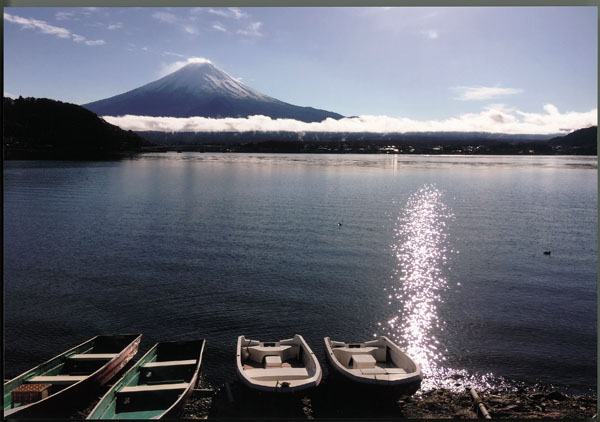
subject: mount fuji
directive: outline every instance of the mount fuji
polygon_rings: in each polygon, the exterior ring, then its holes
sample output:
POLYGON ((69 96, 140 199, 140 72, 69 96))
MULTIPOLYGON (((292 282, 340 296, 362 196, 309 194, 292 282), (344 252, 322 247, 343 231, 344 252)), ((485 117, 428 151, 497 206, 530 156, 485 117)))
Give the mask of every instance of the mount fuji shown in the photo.
POLYGON ((253 115, 264 115, 273 118, 286 118, 309 122, 320 122, 327 118, 339 119, 344 116, 333 112, 307 107, 302 107, 287 103, 261 93, 245 85, 207 61, 199 63, 191 63, 176 71, 160 79, 119 95, 82 105, 98 115, 108 115, 115 116, 128 114, 136 115, 176 117, 189 117, 196 116, 217 118, 232 117, 247 117, 253 115))

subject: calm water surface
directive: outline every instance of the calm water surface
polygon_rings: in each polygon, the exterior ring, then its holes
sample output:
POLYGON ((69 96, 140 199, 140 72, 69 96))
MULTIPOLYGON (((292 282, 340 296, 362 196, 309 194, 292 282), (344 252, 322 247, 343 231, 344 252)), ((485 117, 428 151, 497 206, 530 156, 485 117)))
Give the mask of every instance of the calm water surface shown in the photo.
POLYGON ((462 388, 465 383, 494 388, 540 383, 572 388, 576 392, 597 391, 597 157, 512 157, 305 155, 167 153, 116 162, 4 162, 4 276, 5 374, 11 377, 99 333, 143 332, 142 352, 158 341, 204 337, 208 341, 203 365, 206 376, 214 385, 235 378, 234 352, 237 336, 271 340, 303 334, 325 367, 323 337, 359 342, 380 335, 390 335, 420 361, 426 375, 424 389, 440 385, 462 388))

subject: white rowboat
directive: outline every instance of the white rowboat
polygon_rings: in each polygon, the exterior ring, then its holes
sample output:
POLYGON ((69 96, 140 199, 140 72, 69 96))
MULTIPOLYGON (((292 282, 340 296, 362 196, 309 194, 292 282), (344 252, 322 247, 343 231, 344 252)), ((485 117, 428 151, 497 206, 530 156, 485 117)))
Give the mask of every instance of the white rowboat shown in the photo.
POLYGON ((361 343, 346 343, 339 341, 332 341, 329 337, 325 338, 326 355, 330 364, 336 372, 353 381, 366 385, 394 387, 405 388, 411 395, 418 389, 422 380, 421 370, 418 364, 405 353, 394 343, 383 336, 378 339, 361 343))
POLYGON ((238 337, 236 363, 238 375, 244 384, 253 389, 266 392, 289 393, 317 386, 322 379, 322 370, 316 357, 301 335, 296 334, 293 338, 274 342, 263 342, 256 340, 250 340, 242 336, 238 337))

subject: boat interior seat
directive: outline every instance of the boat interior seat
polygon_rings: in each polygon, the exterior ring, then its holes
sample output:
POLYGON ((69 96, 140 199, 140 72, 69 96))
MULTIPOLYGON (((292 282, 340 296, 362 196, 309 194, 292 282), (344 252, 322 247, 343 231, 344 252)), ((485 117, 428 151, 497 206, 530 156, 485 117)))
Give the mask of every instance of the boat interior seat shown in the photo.
MULTIPOLYGON (((251 346, 247 347, 248 356, 243 360, 251 359, 251 360, 262 364, 266 356, 279 356, 282 362, 294 358, 298 355, 298 351, 299 347, 295 345, 282 345, 273 347, 269 346, 251 346)), ((242 352, 244 355, 244 351, 242 348, 242 352)))
POLYGON ((404 368, 392 368, 370 367, 372 368, 367 368, 355 369, 362 375, 390 375, 409 374, 404 368))
POLYGON ((68 356, 68 359, 77 360, 110 360, 119 355, 116 353, 84 353, 82 354, 74 354, 70 356, 68 356))
POLYGON ((263 381, 282 380, 280 381, 291 380, 304 379, 310 376, 306 368, 287 368, 270 368, 266 369, 260 368, 248 370, 247 373, 249 377, 258 381, 263 381))
POLYGON ((370 368, 374 368, 376 365, 376 359, 370 354, 353 354, 350 359, 348 365, 355 369, 370 368))
MULTIPOLYGON (((376 361, 380 361, 378 358, 381 353, 380 351, 377 356, 375 353, 380 349, 376 347, 362 347, 358 348, 344 347, 333 348, 333 352, 335 356, 341 364, 347 367, 350 365, 350 361, 353 355, 370 355, 374 357, 376 361)), ((383 350, 383 355, 384 357, 382 361, 385 361, 385 347, 383 350)))
POLYGON ((366 368, 356 369, 358 370, 360 374, 365 375, 387 374, 387 372, 385 368, 376 367, 372 367, 370 368, 366 368))
POLYGON ((387 373, 390 374, 407 374, 410 372, 403 368, 385 368, 387 373))
POLYGON ((85 379, 90 375, 79 375, 75 376, 67 375, 55 375, 53 376, 36 376, 25 380, 26 383, 45 383, 57 385, 66 385, 75 383, 85 379))
POLYGON ((187 389, 190 384, 185 382, 180 383, 170 383, 149 385, 145 385, 127 386, 122 388, 117 394, 121 394, 143 392, 161 391, 176 390, 183 390, 187 389))
POLYGON ((194 365, 198 364, 196 359, 191 359, 189 360, 164 361, 156 361, 148 363, 142 365, 142 368, 149 368, 164 367, 181 366, 190 365, 194 365))
POLYGON ((282 366, 282 362, 281 357, 277 355, 278 356, 265 356, 264 360, 264 364, 266 368, 275 367, 280 367, 282 366))

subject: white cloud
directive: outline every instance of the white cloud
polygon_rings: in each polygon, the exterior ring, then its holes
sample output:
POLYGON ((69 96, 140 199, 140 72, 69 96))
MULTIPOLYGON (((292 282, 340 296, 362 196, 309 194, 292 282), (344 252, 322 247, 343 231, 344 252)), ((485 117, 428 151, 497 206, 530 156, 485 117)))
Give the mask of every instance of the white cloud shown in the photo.
POLYGON ((74 12, 58 12, 56 13, 55 14, 55 19, 58 20, 68 20, 74 17, 74 12))
POLYGON ((4 91, 4 97, 8 97, 14 99, 16 99, 20 96, 11 93, 9 92, 4 91))
MULTIPOLYGON (((192 9, 192 13, 186 18, 182 18, 172 13, 165 11, 156 12, 152 14, 153 18, 162 22, 175 25, 179 25, 182 31, 190 35, 197 35, 199 32, 198 27, 193 24, 198 22, 197 15, 203 11, 192 9)), ((212 8, 208 9, 208 13, 236 21, 240 21, 250 16, 237 7, 230 7, 228 8, 212 8)), ((236 24, 240 27, 237 31, 238 34, 248 37, 260 37, 263 35, 260 31, 262 24, 261 22, 253 22, 243 21, 236 24)), ((209 24, 209 29, 222 32, 228 32, 227 27, 222 23, 218 21, 209 24)))
POLYGON ((173 24, 177 23, 178 19, 174 14, 166 12, 156 12, 152 14, 153 18, 166 23, 173 24))
POLYGON ((93 46, 102 45, 106 44, 104 40, 93 40, 95 41, 90 40, 86 40, 85 43, 87 45, 93 46))
POLYGON ((214 23, 212 26, 213 29, 219 31, 224 32, 228 31, 226 29, 221 23, 217 22, 218 23, 214 23))
POLYGON ((105 44, 105 40, 88 40, 83 36, 76 34, 65 28, 51 25, 41 20, 25 18, 18 16, 4 13, 4 20, 13 23, 20 25, 24 29, 38 29, 42 34, 53 35, 59 38, 70 39, 78 43, 84 43, 91 46, 101 45, 105 44))
POLYGON ((197 28, 195 26, 187 24, 184 24, 182 27, 185 33, 186 32, 187 34, 194 35, 198 33, 198 32, 197 28))
POLYGON ((237 32, 238 34, 250 37, 260 37, 263 35, 260 31, 262 24, 261 22, 253 22, 248 25, 245 29, 239 29, 237 32))
POLYGON ((552 115, 556 115, 560 114, 558 111, 557 107, 551 104, 546 104, 545 106, 544 104, 544 109, 548 114, 552 115))
POLYGON ((208 11, 209 13, 224 17, 228 17, 229 16, 227 12, 225 10, 221 9, 209 9, 208 11))
MULTIPOLYGON (((176 71, 189 64, 194 63, 207 63, 212 64, 212 62, 208 59, 200 57, 190 57, 185 60, 179 61, 172 63, 164 65, 159 73, 160 78, 166 75, 176 71)), ((171 55, 176 55, 175 53, 171 53, 171 55)))
POLYGON ((80 20, 81 16, 85 17, 89 17, 93 14, 98 11, 98 7, 88 7, 84 8, 74 8, 76 9, 71 8, 70 11, 60 11, 55 13, 55 20, 80 20))
POLYGON ((436 30, 427 30, 420 32, 423 34, 428 38, 431 39, 437 39, 439 35, 438 31, 436 30))
POLYGON ((405 118, 367 115, 337 120, 329 118, 321 122, 309 123, 291 119, 274 119, 259 115, 246 118, 225 118, 219 119, 200 117, 183 118, 140 116, 127 115, 123 116, 102 116, 105 120, 126 130, 176 132, 222 132, 284 131, 301 132, 360 132, 383 133, 428 132, 485 132, 515 134, 551 134, 597 125, 597 108, 586 112, 569 112, 560 114, 552 104, 544 106, 546 113, 529 113, 507 109, 501 105, 485 107, 480 113, 471 113, 444 120, 432 120, 422 121, 405 118))
POLYGON ((522 89, 491 87, 481 87, 483 86, 475 87, 461 86, 450 88, 458 92, 458 100, 468 101, 487 100, 500 97, 522 93, 522 89))
POLYGON ((216 15, 237 20, 248 17, 248 14, 235 7, 230 7, 226 9, 209 9, 208 12, 216 15))
POLYGON ((107 27, 108 30, 112 30, 119 29, 123 27, 123 24, 120 22, 113 24, 109 24, 107 27))
POLYGON ((168 51, 166 51, 162 54, 165 55, 178 57, 185 58, 186 56, 181 54, 168 51))
POLYGON ((239 8, 231 7, 230 6, 229 10, 232 15, 234 19, 239 20, 239 19, 247 17, 248 15, 240 10, 239 8))
MULTIPOLYGON (((193 25, 183 19, 179 18, 172 13, 166 12, 160 11, 162 12, 156 12, 152 14, 153 18, 168 24, 179 25, 183 32, 189 35, 194 35, 198 34, 198 30, 195 25, 193 25)), ((195 19, 190 19, 191 22, 195 19)))
POLYGON ((46 22, 33 19, 29 19, 18 16, 7 14, 9 13, 4 13, 4 19, 9 22, 14 23, 21 25, 25 29, 36 29, 40 30, 44 34, 54 35, 60 38, 71 38, 71 32, 65 28, 53 26, 46 23, 46 22))

